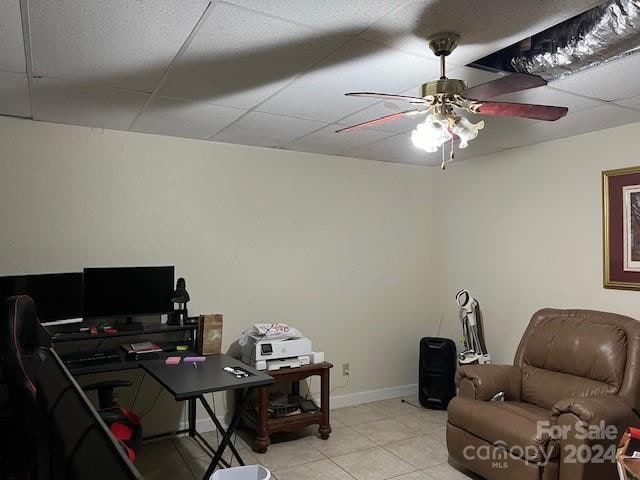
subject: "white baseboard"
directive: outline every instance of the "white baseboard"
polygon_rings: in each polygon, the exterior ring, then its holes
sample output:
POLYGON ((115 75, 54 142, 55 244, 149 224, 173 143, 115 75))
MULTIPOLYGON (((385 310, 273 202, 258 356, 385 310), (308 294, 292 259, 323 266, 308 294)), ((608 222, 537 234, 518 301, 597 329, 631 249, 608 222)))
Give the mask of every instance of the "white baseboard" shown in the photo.
MULTIPOLYGON (((418 384, 411 384, 366 391, 334 396, 330 398, 331 409, 343 408, 378 401, 407 396, 416 396, 418 391, 418 384)), ((209 418, 198 418, 196 421, 196 427, 199 432, 207 432, 216 430, 213 421, 209 418)), ((188 423, 184 421, 177 425, 176 430, 188 429, 188 423)), ((225 428, 228 426, 224 415, 218 415, 218 419, 225 428)), ((319 397, 314 400, 319 401, 319 397)))
POLYGON ((334 396, 330 398, 331 409, 335 409, 352 406, 404 396, 416 396, 418 391, 418 384, 411 384, 366 391, 334 396))

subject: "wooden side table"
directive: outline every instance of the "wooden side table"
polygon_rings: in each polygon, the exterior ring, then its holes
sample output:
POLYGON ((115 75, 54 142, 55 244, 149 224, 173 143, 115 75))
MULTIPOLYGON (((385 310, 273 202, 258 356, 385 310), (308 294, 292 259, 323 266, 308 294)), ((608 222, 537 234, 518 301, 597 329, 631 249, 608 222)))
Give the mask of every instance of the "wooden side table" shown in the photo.
POLYGON ((296 368, 283 368, 276 371, 266 372, 276 380, 292 381, 292 394, 299 395, 299 382, 309 377, 317 375, 321 377, 321 404, 319 410, 290 416, 275 418, 268 418, 269 388, 257 388, 257 410, 247 409, 243 417, 244 423, 256 430, 255 450, 260 453, 265 453, 271 442, 270 435, 276 432, 286 431, 288 432, 300 430, 310 425, 319 425, 318 431, 322 439, 328 439, 332 430, 330 424, 330 407, 329 403, 330 381, 329 373, 333 365, 328 361, 296 368))

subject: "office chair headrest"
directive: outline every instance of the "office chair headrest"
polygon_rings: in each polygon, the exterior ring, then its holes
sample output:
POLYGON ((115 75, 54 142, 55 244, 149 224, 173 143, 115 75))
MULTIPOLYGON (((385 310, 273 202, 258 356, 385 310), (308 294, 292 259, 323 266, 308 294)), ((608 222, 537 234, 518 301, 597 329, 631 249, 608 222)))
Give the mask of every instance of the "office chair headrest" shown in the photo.
POLYGON ((0 360, 2 371, 11 392, 13 390, 13 395, 24 395, 35 400, 35 374, 31 365, 31 360, 40 347, 48 347, 50 343, 50 338, 44 328, 39 323, 34 302, 29 296, 23 295, 9 297, 4 303, 0 325, 0 360))

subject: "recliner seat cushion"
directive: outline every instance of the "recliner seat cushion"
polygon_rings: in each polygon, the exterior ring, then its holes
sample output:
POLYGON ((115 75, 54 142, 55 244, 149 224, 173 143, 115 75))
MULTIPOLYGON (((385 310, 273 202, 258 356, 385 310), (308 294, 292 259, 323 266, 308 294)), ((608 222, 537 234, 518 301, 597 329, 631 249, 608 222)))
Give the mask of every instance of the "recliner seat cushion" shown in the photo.
POLYGON ((456 397, 450 403, 448 409, 448 422, 494 445, 502 446, 515 455, 533 463, 541 463, 545 459, 555 458, 559 455, 555 444, 551 444, 548 436, 538 437, 538 422, 549 422, 549 411, 534 405, 518 402, 487 402, 460 397, 456 397))

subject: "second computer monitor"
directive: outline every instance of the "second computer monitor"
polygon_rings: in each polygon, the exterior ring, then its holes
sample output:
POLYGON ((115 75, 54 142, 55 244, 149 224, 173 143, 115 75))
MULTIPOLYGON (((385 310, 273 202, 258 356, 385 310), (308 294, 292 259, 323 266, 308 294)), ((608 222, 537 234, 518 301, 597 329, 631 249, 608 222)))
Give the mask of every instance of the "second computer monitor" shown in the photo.
POLYGON ((81 272, 65 273, 9 276, 0 278, 0 301, 4 302, 6 298, 15 295, 28 295, 34 300, 40 322, 46 322, 70 320, 80 320, 82 316, 83 296, 82 288, 83 278, 81 272))
POLYGON ((162 266, 160 267, 129 267, 85 268, 84 273, 84 316, 88 318, 136 316, 167 313, 173 311, 173 304, 171 300, 174 286, 174 266, 162 266))

